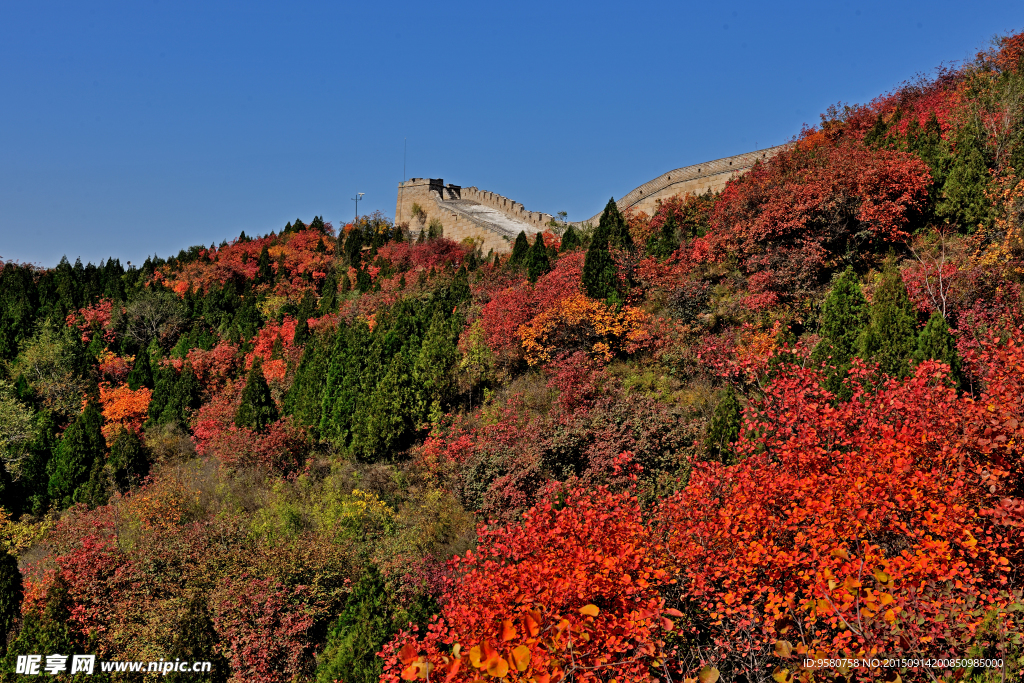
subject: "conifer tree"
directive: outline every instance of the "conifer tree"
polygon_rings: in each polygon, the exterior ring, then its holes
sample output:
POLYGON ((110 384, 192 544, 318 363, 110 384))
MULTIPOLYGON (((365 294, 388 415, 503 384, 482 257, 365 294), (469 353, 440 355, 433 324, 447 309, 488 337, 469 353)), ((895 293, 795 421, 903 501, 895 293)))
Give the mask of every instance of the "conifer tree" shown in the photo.
POLYGON ((531 283, 536 282, 538 278, 551 270, 548 252, 541 233, 537 233, 535 243, 529 250, 526 257, 526 263, 528 279, 531 283))
POLYGON ((714 412, 705 441, 708 457, 718 460, 724 464, 734 464, 735 454, 732 445, 738 437, 740 429, 741 417, 741 408, 733 389, 730 385, 723 393, 720 401, 714 412))
POLYGON ((265 377, 262 371, 262 362, 261 357, 257 355, 253 360, 242 395, 241 403, 235 415, 235 424, 239 427, 245 427, 257 432, 263 432, 274 422, 278 419, 278 412, 265 377))
POLYGON ((0 553, 0 658, 5 654, 8 638, 17 619, 20 615, 23 596, 23 583, 17 560, 18 559, 4 549, 0 553))
MULTIPOLYGON (((332 266, 327 272, 322 285, 322 294, 319 303, 319 310, 322 315, 327 315, 337 311, 338 303, 338 282, 335 270, 332 266)), ((348 281, 348 277, 346 273, 342 279, 342 291, 349 291, 345 286, 348 281)))
POLYGON ((66 654, 87 652, 83 635, 74 628, 76 621, 72 618, 71 609, 73 605, 66 582, 58 571, 47 592, 42 612, 32 610, 25 614, 20 630, 12 643, 0 669, 9 672, 14 672, 17 655, 67 653, 66 654))
POLYGON ((874 295, 870 310, 870 326, 864 330, 859 340, 859 355, 863 358, 872 360, 878 363, 881 371, 894 377, 906 377, 910 370, 908 360, 916 347, 917 336, 915 330, 916 315, 907 295, 906 288, 898 269, 890 262, 884 270, 881 282, 874 295))
POLYGON ((600 219, 597 231, 603 233, 609 247, 620 249, 631 249, 634 245, 626 222, 618 208, 614 198, 611 198, 607 204, 600 219))
POLYGON ((316 303, 312 290, 306 290, 300 302, 297 314, 297 321, 292 343, 296 346, 301 346, 305 344, 309 336, 309 331, 308 320, 313 316, 316 303))
POLYGON ((414 420, 416 413, 416 395, 412 369, 405 353, 400 351, 392 358, 379 382, 372 384, 365 382, 370 392, 357 415, 353 419, 353 440, 352 447, 356 455, 366 461, 378 461, 392 456, 407 445, 414 429, 418 426, 414 420))
POLYGON ((257 265, 257 281, 261 283, 268 283, 273 281, 273 272, 271 268, 271 261, 269 253, 268 246, 264 244, 258 258, 257 265))
POLYGON ((199 661, 213 660, 210 672, 200 674, 171 672, 165 674, 167 683, 226 683, 230 672, 230 666, 225 657, 220 653, 219 642, 206 602, 197 595, 189 599, 186 611, 178 620, 173 632, 173 639, 168 654, 168 660, 199 661))
POLYGON ((360 268, 362 251, 364 241, 362 231, 357 227, 351 231, 346 239, 344 247, 345 255, 349 265, 357 270, 360 268))
POLYGON ((826 389, 837 394, 851 366, 851 362, 857 351, 858 340, 868 322, 868 305, 862 291, 856 274, 850 266, 836 279, 822 307, 822 316, 819 332, 821 340, 812 353, 813 360, 826 365, 826 389))
POLYGON ((369 292, 373 286, 373 281, 368 271, 364 269, 357 270, 356 285, 357 290, 361 293, 369 292))
POLYGON ((383 669, 383 660, 376 655, 393 636, 413 621, 423 627, 438 608, 431 598, 419 596, 410 601, 397 599, 389 593, 386 582, 374 565, 370 565, 354 587, 346 602, 346 608, 330 628, 323 653, 318 658, 318 666, 315 679, 317 683, 332 683, 341 679, 347 683, 378 683, 383 669))
POLYGON ((590 298, 616 303, 621 300, 618 290, 618 274, 616 265, 609 251, 608 228, 603 220, 593 235, 585 257, 581 280, 585 292, 590 298))
POLYGON ((525 260, 530 247, 525 231, 521 231, 518 235, 513 245, 513 249, 507 263, 512 266, 520 266, 525 260))
POLYGON ((48 485, 49 498, 66 508, 77 501, 76 493, 80 487, 88 481, 94 462, 99 461, 101 466, 104 461, 105 441, 101 431, 103 419, 97 406, 93 401, 89 401, 84 410, 64 433, 54 453, 53 466, 48 485))
POLYGON ((672 255, 679 246, 677 234, 678 225, 676 220, 674 214, 670 214, 663 222, 660 230, 657 235, 653 235, 648 239, 647 250, 648 254, 657 258, 664 259, 672 255))
POLYGON ((149 463, 146 449, 138 435, 133 430, 121 429, 118 433, 111 448, 108 462, 112 470, 115 485, 123 492, 137 486, 148 473, 149 469, 149 463))
POLYGON ((321 434, 339 448, 346 446, 351 438, 351 425, 361 394, 361 381, 366 363, 370 332, 365 322, 359 322, 349 326, 340 325, 334 337, 329 359, 322 401, 320 429, 321 434))
POLYGON ((433 412, 439 411, 450 399, 455 387, 453 371, 458 355, 456 344, 458 333, 442 311, 436 311, 421 345, 414 370, 418 388, 418 404, 416 412, 419 418, 426 418, 433 412))
POLYGON ((177 375, 172 367, 157 368, 155 386, 150 402, 148 412, 148 418, 145 424, 147 428, 162 423, 162 416, 165 408, 171 400, 177 380, 177 375))
POLYGON ((186 426, 189 418, 201 405, 202 387, 190 363, 186 363, 181 373, 175 381, 169 397, 159 417, 159 423, 164 424, 176 423, 182 426, 186 426))
POLYGON ((285 253, 283 249, 278 259, 275 278, 278 281, 286 280, 288 276, 288 271, 285 253))
POLYGON ((153 373, 148 352, 144 349, 140 349, 136 356, 133 367, 129 374, 127 379, 129 387, 133 392, 143 387, 153 389, 155 385, 153 373))
POLYGON ((984 145, 985 135, 978 124, 964 126, 957 132, 955 142, 956 153, 953 158, 942 189, 942 197, 937 208, 938 214, 960 224, 964 230, 971 232, 981 225, 987 225, 991 220, 991 205, 985 193, 990 178, 984 145))
POLYGON ((917 347, 912 356, 913 360, 918 363, 928 360, 936 360, 948 364, 951 369, 951 376, 957 383, 960 378, 961 361, 957 351, 955 341, 950 333, 948 325, 944 317, 936 310, 931 315, 925 327, 920 333, 917 340, 917 347))
POLYGON ((566 253, 579 248, 582 246, 578 232, 570 225, 563 235, 559 249, 559 253, 566 253))
POLYGON ((285 398, 283 411, 293 416, 301 423, 316 429, 320 427, 322 399, 330 361, 330 353, 334 337, 327 332, 317 331, 308 339, 293 382, 285 398))

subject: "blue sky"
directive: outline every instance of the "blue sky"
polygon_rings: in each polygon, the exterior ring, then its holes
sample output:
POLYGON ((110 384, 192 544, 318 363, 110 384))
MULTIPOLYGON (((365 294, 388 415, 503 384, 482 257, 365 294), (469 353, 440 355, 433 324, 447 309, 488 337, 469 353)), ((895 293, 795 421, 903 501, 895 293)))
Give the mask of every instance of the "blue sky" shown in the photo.
POLYGON ((502 2, 232 3, 155 0, 68 2, 0 2, 0 257, 52 266, 63 256, 96 262, 110 256, 139 263, 149 254, 171 255, 188 246, 279 230, 290 220, 321 214, 336 225, 352 218, 355 192, 366 192, 359 211, 394 213, 397 183, 403 178, 403 142, 408 139, 408 177, 435 177, 498 192, 537 210, 583 220, 639 184, 673 168, 785 142, 833 102, 864 102, 937 65, 970 58, 996 35, 1024 29, 1024 5, 1018 1, 810 3, 718 2, 502 2))

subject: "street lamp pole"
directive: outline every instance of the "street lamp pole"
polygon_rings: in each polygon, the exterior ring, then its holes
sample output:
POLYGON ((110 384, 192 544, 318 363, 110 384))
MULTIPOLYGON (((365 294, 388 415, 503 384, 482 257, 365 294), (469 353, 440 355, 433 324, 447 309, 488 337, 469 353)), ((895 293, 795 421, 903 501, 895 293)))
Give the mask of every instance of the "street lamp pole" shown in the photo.
POLYGON ((358 222, 358 203, 365 193, 357 193, 357 196, 351 199, 355 202, 355 221, 358 222))

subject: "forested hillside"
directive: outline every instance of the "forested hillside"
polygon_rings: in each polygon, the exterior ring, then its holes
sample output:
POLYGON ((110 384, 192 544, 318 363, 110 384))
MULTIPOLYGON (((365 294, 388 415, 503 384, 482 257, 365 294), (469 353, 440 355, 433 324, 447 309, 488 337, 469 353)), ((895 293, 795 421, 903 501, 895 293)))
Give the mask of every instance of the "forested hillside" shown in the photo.
POLYGON ((91 653, 104 660, 212 660, 213 673, 158 678, 256 683, 408 681, 609 681, 1010 680, 1024 671, 1024 459, 1024 65, 1024 34, 1016 34, 959 68, 942 70, 864 105, 834 107, 784 151, 712 195, 672 197, 651 216, 606 207, 599 224, 582 231, 556 223, 533 241, 521 235, 506 258, 374 215, 336 229, 319 218, 289 224, 279 233, 196 247, 130 267, 62 262, 52 270, 0 262, 0 678, 12 681, 18 654, 91 653), (897 658, 895 666, 807 666, 807 660, 897 658))

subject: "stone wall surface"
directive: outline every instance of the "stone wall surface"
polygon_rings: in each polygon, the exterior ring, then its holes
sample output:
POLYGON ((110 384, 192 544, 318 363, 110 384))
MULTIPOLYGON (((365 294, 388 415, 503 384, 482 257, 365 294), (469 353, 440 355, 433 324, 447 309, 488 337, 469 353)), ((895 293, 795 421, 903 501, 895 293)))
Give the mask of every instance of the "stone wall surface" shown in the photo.
MULTIPOLYGON (((531 236, 544 230, 552 220, 551 214, 526 210, 523 205, 499 194, 472 187, 445 185, 442 179, 414 178, 399 185, 395 217, 398 224, 407 224, 414 235, 427 228, 432 220, 440 220, 445 236, 459 242, 469 239, 480 245, 485 254, 491 250, 497 253, 508 253, 516 236, 522 231, 531 236), (420 208, 418 215, 413 214, 414 204, 420 208)), ((766 160, 790 146, 783 145, 676 169, 659 176, 629 192, 616 202, 621 212, 630 209, 653 215, 660 201, 677 194, 702 194, 708 191, 719 192, 730 179, 752 168, 756 162, 766 160)), ((572 223, 577 226, 596 225, 600 217, 599 213, 589 220, 572 223)))

